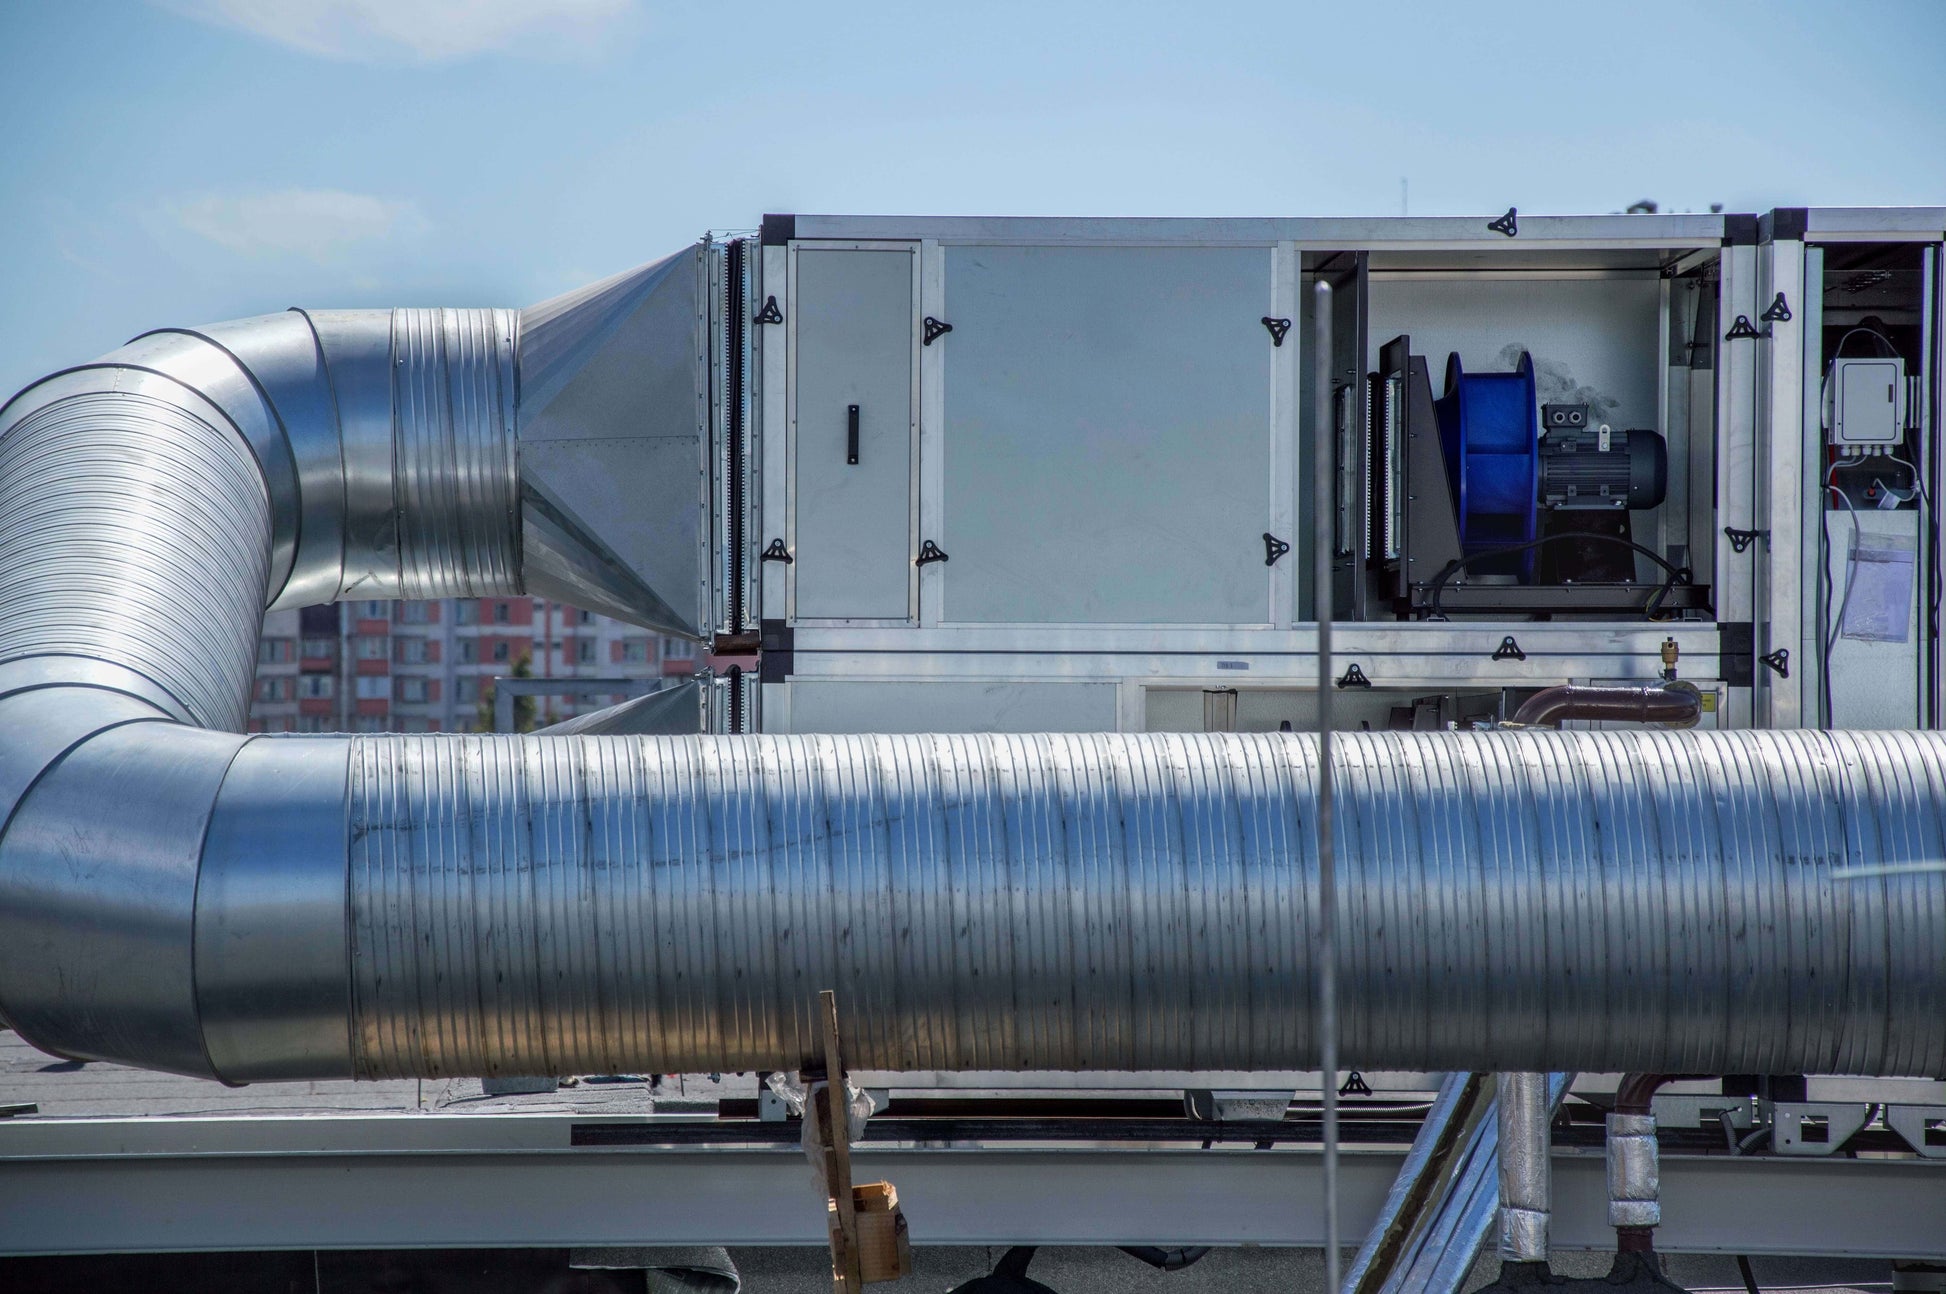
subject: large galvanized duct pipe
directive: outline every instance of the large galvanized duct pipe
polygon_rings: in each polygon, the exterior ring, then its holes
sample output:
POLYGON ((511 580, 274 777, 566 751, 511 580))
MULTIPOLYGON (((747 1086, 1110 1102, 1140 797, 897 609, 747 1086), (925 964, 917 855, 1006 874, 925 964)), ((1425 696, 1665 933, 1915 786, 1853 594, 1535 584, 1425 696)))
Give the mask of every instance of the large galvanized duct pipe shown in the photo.
MULTIPOLYGON (((61 1053, 236 1080, 783 1067, 815 1051, 814 994, 839 992, 853 1063, 863 1068, 1290 1068, 1314 1061, 1315 741, 1302 735, 749 737, 238 736, 262 606, 360 592, 409 595, 532 587, 505 441, 507 318, 382 314, 332 321, 276 320, 176 342, 181 362, 124 357, 35 386, 0 417, 0 1012, 33 1043, 61 1053), (368 471, 389 482, 392 521, 365 503, 368 471), (353 425, 390 435, 387 453, 355 451, 353 425), (258 327, 304 343, 250 349, 258 327)), ((1337 748, 1342 1055, 1365 1068, 1946 1074, 1946 876, 1909 872, 1845 879, 1837 868, 1946 857, 1946 740, 1913 732, 1347 734, 1337 748)))

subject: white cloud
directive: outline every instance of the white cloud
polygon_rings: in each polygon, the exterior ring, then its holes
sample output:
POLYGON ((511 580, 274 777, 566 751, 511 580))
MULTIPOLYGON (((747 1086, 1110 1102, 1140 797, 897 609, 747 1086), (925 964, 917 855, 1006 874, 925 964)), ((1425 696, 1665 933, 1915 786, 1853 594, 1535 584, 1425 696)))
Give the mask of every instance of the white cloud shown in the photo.
POLYGON ((154 0, 166 8, 196 20, 236 28, 315 55, 346 60, 380 62, 449 62, 499 50, 543 56, 596 54, 617 29, 637 15, 640 0, 154 0))
POLYGON ((248 256, 302 256, 327 263, 358 245, 424 233, 431 226, 415 203, 341 191, 292 189, 254 193, 201 195, 172 204, 171 212, 180 226, 229 250, 248 256))

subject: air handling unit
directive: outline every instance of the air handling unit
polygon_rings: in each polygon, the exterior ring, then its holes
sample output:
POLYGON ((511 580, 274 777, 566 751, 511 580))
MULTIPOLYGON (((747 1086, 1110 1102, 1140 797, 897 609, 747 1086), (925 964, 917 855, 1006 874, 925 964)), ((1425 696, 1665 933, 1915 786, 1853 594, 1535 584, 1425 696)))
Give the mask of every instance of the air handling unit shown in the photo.
MULTIPOLYGON (((1845 1130, 1806 1085, 1841 1079, 1880 1150, 1946 1073, 1946 739, 1940 736, 1938 461, 1941 209, 1724 215, 1200 220, 780 216, 528 309, 308 310, 154 334, 31 385, 0 410, 0 1020, 46 1051, 233 1082, 800 1070, 820 1052, 819 989, 843 1001, 852 1065, 938 1091, 1155 1090, 1212 1124, 1260 1087, 1320 1094, 1322 1081, 1320 803, 1332 788, 1343 1065, 1451 1085, 1422 1115, 1429 1142, 1483 1134, 1492 1093, 1464 1076, 1501 1074, 1516 1248, 1545 1238, 1550 1109, 1606 1101, 1622 1229, 1654 1227, 1657 1091, 1700 1075, 1724 1120, 1845 1130), (700 643, 712 654, 699 730, 620 736, 645 708, 554 735, 242 736, 263 611, 336 600, 539 593, 700 643), (1320 623, 1334 622, 1331 687, 1319 689, 1320 623), (1336 750, 1323 769, 1317 727, 1328 695, 1336 750)), ((1047 1239, 1034 1218, 957 1239, 1047 1239)), ((1923 1111, 1907 1158, 1933 1162, 1923 1111)))

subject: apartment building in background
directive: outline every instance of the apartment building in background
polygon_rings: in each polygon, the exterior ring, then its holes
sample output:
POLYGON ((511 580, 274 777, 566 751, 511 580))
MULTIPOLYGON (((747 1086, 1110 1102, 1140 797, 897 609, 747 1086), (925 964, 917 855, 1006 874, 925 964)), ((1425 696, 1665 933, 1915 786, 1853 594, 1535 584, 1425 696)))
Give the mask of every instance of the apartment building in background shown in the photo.
MULTIPOLYGON (((653 678, 694 675, 704 662, 697 645, 545 599, 519 596, 408 602, 364 600, 266 614, 248 723, 251 732, 457 732, 492 729, 490 706, 481 704, 496 678, 513 675, 524 657, 534 678, 653 678)), ((536 723, 550 723, 624 700, 624 693, 535 697, 536 723)))

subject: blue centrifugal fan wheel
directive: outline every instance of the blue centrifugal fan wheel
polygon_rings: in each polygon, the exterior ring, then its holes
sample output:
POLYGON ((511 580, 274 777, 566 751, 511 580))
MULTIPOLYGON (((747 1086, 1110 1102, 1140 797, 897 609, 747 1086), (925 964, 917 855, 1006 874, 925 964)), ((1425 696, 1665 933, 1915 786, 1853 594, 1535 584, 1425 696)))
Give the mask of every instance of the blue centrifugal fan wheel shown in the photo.
MULTIPOLYGON (((1539 426, 1533 363, 1524 351, 1512 373, 1465 373, 1458 353, 1449 355, 1444 396, 1435 404, 1449 482, 1454 493, 1460 543, 1465 557, 1538 539, 1539 426)), ((1533 579, 1536 550, 1531 549, 1499 559, 1488 558, 1469 565, 1471 574, 1516 574, 1524 583, 1533 579)))

